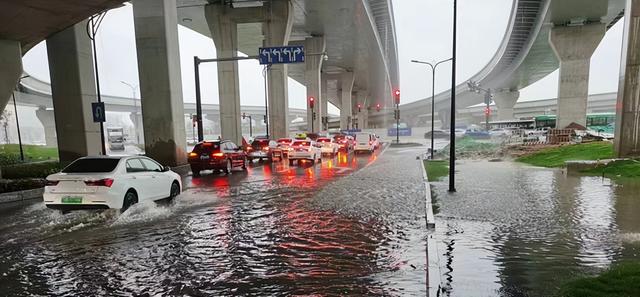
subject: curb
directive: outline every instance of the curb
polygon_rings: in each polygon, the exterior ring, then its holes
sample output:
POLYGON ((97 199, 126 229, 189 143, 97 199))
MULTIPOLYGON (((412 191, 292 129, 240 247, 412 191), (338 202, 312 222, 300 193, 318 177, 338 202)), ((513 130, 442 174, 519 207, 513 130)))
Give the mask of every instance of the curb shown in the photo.
POLYGON ((428 178, 424 164, 424 160, 422 157, 418 157, 423 176, 423 180, 425 187, 426 192, 425 196, 426 196, 425 200, 426 222, 428 228, 435 228, 435 218, 433 212, 432 203, 431 190, 430 185, 428 181, 428 178))
POLYGON ((0 204, 5 203, 15 202, 36 199, 42 199, 42 195, 44 191, 44 188, 36 188, 38 189, 33 189, 13 192, 5 193, 0 194, 0 204))

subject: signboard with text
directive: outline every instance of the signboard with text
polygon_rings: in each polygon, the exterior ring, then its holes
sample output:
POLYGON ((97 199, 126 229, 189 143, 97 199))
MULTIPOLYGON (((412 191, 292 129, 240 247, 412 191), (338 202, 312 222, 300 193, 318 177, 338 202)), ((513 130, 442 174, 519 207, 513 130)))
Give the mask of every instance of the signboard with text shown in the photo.
POLYGON ((388 128, 388 136, 396 136, 396 131, 398 132, 399 136, 411 136, 412 134, 412 130, 409 126, 408 128, 398 128, 400 129, 392 128, 388 128))
POLYGON ((303 63, 305 60, 304 46, 285 46, 281 47, 271 47, 259 48, 259 62, 261 65, 276 64, 303 63))

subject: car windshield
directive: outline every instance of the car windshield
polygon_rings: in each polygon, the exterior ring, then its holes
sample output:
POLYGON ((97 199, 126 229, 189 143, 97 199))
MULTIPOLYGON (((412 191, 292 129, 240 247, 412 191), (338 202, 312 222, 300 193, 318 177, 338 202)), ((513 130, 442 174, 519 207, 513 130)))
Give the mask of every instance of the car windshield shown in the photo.
POLYGON ((118 164, 121 159, 109 158, 83 158, 75 161, 66 167, 61 171, 64 173, 105 173, 114 171, 118 164))
POLYGON ((311 142, 309 141, 296 141, 294 142, 293 142, 292 146, 310 146, 311 144, 311 142))
POLYGON ((196 145, 193 150, 194 153, 209 153, 213 151, 217 150, 220 148, 220 144, 217 142, 207 142, 196 145))

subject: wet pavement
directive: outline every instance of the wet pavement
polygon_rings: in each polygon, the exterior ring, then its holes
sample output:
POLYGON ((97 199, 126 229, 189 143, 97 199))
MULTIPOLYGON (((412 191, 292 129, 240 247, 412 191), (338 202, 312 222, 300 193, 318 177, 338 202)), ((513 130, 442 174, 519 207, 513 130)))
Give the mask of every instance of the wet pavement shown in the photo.
POLYGON ((461 161, 457 164, 456 194, 447 194, 448 179, 433 184, 441 212, 436 217, 436 234, 438 241, 438 256, 447 296, 555 296, 558 286, 571 279, 586 275, 597 275, 614 263, 627 260, 638 260, 640 251, 640 185, 637 181, 615 182, 606 178, 596 177, 566 176, 562 170, 535 168, 511 162, 461 161))
POLYGON ((380 151, 372 155, 339 155, 315 165, 290 166, 286 163, 262 164, 256 163, 245 172, 236 171, 230 177, 222 174, 205 174, 200 178, 186 178, 187 189, 171 204, 140 203, 121 215, 116 211, 95 212, 83 211, 63 215, 47 209, 40 203, 20 205, 0 211, 0 295, 15 296, 38 295, 67 296, 89 295, 270 296, 422 296, 426 295, 424 196, 419 166, 415 158, 424 148, 390 148, 382 156, 380 151))

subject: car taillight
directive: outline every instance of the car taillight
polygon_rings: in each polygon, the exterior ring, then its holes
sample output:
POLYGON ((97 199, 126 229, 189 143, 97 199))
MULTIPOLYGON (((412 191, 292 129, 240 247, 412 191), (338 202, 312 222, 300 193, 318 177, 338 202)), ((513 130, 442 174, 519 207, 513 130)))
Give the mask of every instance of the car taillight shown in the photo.
POLYGON ((371 141, 369 141, 369 145, 372 145, 373 142, 371 141))
POLYGON ((56 186, 59 182, 60 181, 56 181, 46 180, 45 182, 45 186, 56 186))
POLYGON ((192 152, 188 154, 188 157, 197 157, 198 154, 194 152, 192 152))
POLYGON ((98 186, 111 187, 114 181, 113 179, 109 178, 105 178, 105 179, 88 181, 84 181, 87 186, 98 186))
POLYGON ((223 157, 224 155, 224 153, 220 152, 216 152, 218 153, 214 153, 210 155, 215 158, 216 157, 223 157))
POLYGON ((263 147, 262 150, 265 151, 269 151, 269 147, 263 147))
POLYGON ((307 150, 309 151, 307 152, 311 152, 312 150, 312 149, 310 146, 307 150))

